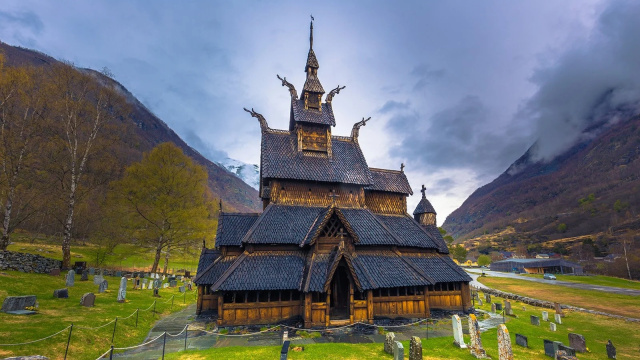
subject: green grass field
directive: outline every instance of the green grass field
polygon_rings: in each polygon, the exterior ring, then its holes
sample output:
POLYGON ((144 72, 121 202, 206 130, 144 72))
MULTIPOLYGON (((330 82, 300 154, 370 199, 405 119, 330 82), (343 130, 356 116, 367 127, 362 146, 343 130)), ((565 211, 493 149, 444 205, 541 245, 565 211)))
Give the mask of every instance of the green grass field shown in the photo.
MULTIPOLYGON (((599 275, 589 276, 580 276, 568 275, 554 274, 559 281, 566 281, 571 282, 588 284, 602 286, 606 286, 624 288, 629 289, 640 290, 640 281, 636 281, 613 277, 599 275)), ((522 276, 539 278, 543 278, 543 274, 522 274, 522 276)))
MULTIPOLYGON (((606 359, 606 342, 610 338, 618 350, 618 359, 636 359, 640 357, 640 324, 626 322, 602 316, 596 316, 578 312, 568 312, 562 324, 557 325, 557 332, 551 332, 548 323, 542 321, 539 327, 530 324, 530 315, 541 316, 541 310, 549 311, 553 320, 553 311, 527 305, 513 301, 512 306, 517 317, 506 317, 507 324, 511 337, 515 359, 549 359, 544 354, 543 339, 561 341, 568 346, 568 332, 575 332, 585 336, 589 352, 577 355, 581 359, 606 359), (529 349, 515 345, 515 333, 527 336, 529 341, 529 349), (522 306, 526 306, 526 310, 522 310, 522 306)), ((296 345, 294 340, 292 345, 302 347, 303 351, 289 351, 289 359, 303 359, 309 360, 322 359, 346 359, 353 360, 392 359, 392 356, 383 352, 383 344, 377 343, 358 344, 330 343, 303 345, 296 345)), ((207 350, 179 352, 165 356, 169 360, 200 360, 220 358, 238 358, 264 360, 278 358, 280 346, 251 346, 246 347, 211 348, 207 350)), ((423 339, 423 355, 425 359, 475 359, 467 350, 454 347, 452 337, 423 339)), ((483 343, 488 355, 494 359, 498 359, 497 344, 497 329, 491 329, 481 334, 483 343)), ((409 341, 404 341, 405 359, 408 359, 409 341)), ((490 304, 485 303, 480 309, 490 311, 490 304)), ((467 327, 466 318, 463 322, 463 328, 467 327)), ((494 301, 502 300, 494 297, 494 301)), ((465 340, 469 340, 465 334, 465 340)))
POLYGON ((613 294, 606 293, 594 290, 584 290, 565 287, 558 285, 544 284, 516 279, 486 276, 477 278, 482 283, 492 288, 504 291, 523 295, 538 299, 562 303, 594 310, 635 318, 640 318, 638 312, 640 309, 640 298, 636 296, 613 294))
MULTIPOLYGON (((116 247, 113 254, 106 256, 104 263, 99 266, 116 269, 139 270, 151 268, 155 254, 151 249, 143 248, 128 244, 123 244, 116 247)), ((9 251, 36 254, 55 259, 61 260, 62 256, 60 244, 53 239, 37 239, 35 240, 23 235, 18 234, 11 237, 13 242, 8 248, 9 251)), ((77 243, 72 245, 71 250, 71 259, 72 263, 76 261, 86 261, 89 266, 96 267, 96 255, 100 249, 95 244, 87 243, 85 244, 77 243)), ((190 254, 176 251, 170 258, 169 269, 184 269, 195 272, 200 255, 199 250, 190 254)), ((164 258, 162 258, 159 265, 161 269, 164 264, 164 258)))
MULTIPOLYGON (((42 274, 29 274, 9 271, 0 273, 0 299, 10 296, 27 295, 36 295, 39 305, 38 315, 20 316, 0 313, 0 344, 11 344, 31 341, 45 337, 61 330, 73 323, 74 327, 69 348, 68 359, 82 359, 93 360, 110 348, 114 324, 95 330, 80 327, 97 327, 120 317, 117 323, 114 346, 121 347, 139 344, 144 339, 154 323, 162 317, 179 310, 195 302, 195 291, 186 293, 186 297, 175 288, 160 289, 161 298, 154 298, 152 290, 134 290, 130 281, 127 290, 126 303, 116 302, 119 283, 119 279, 114 277, 105 277, 109 284, 109 290, 103 294, 98 293, 98 286, 93 284, 91 275, 89 281, 79 281, 81 276, 76 276, 75 286, 69 288, 69 299, 53 299, 53 290, 66 287, 64 276, 53 276, 42 274), (95 307, 89 308, 80 306, 80 297, 86 292, 93 292, 96 296, 95 307), (157 299, 156 310, 158 314, 143 310, 148 309, 157 299), (137 328, 135 315, 127 319, 121 319, 134 313, 139 308, 137 328), (174 295, 173 307, 170 299, 174 295)), ((41 355, 54 359, 63 359, 69 331, 65 331, 49 339, 23 346, 0 346, 0 358, 22 355, 41 355)))

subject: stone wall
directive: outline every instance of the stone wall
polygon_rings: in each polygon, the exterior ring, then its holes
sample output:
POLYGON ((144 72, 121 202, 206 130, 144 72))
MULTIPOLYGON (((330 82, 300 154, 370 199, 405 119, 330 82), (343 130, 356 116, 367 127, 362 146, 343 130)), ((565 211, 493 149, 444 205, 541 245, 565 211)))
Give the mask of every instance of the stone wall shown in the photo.
POLYGON ((12 270, 30 273, 49 273, 50 270, 55 269, 60 269, 61 265, 61 261, 44 257, 40 255, 6 251, 0 251, 0 270, 12 270))

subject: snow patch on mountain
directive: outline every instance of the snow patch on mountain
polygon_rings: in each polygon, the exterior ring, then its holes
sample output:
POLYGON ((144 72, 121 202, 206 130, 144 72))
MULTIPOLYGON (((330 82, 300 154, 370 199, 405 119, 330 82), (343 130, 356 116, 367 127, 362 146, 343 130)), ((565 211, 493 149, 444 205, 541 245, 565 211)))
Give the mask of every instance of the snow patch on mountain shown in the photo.
POLYGON ((241 179, 246 183, 255 189, 259 189, 259 166, 255 164, 248 164, 241 161, 229 158, 225 158, 225 159, 218 162, 217 163, 241 179))

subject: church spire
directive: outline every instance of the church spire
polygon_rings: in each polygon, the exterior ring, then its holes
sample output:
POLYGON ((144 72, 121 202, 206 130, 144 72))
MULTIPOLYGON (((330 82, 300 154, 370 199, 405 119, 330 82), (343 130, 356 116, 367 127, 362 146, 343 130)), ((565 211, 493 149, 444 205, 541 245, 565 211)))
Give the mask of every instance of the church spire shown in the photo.
POLYGON ((319 64, 313 49, 313 16, 310 25, 310 38, 309 36, 310 46, 308 56, 305 68, 305 72, 307 73, 306 80, 302 90, 302 98, 305 102, 305 109, 311 108, 321 110, 321 102, 322 96, 325 92, 317 76, 317 71, 319 67, 319 64))
POLYGON ((423 184, 421 190, 422 196, 421 200, 416 208, 413 213, 414 219, 422 225, 425 226, 433 225, 434 227, 436 224, 436 211, 426 197, 426 188, 423 184))

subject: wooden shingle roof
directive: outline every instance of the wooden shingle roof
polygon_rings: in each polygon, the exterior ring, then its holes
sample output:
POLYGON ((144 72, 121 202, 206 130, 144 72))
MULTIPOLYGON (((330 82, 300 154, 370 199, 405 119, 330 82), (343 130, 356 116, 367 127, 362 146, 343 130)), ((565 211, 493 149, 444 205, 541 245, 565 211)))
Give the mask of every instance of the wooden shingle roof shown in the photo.
POLYGON ((472 280, 470 276, 456 264, 453 261, 449 256, 438 254, 422 254, 418 255, 414 254, 407 254, 403 256, 416 265, 420 269, 431 277, 436 283, 443 282, 464 282, 472 280))
POLYGON ((328 210, 328 207, 315 207, 280 205, 272 204, 269 204, 258 220, 253 224, 242 240, 243 244, 290 244, 301 245, 307 243, 313 235, 311 230, 317 226, 328 210))
POLYGON ((369 168, 372 176, 373 183, 365 188, 366 190, 379 191, 392 192, 412 195, 413 193, 406 176, 403 171, 369 168))
POLYGON ((326 103, 321 104, 323 110, 312 109, 314 108, 304 109, 304 99, 291 99, 291 114, 293 122, 300 122, 335 126, 336 124, 334 113, 332 108, 332 104, 326 103))
POLYGON ((413 213, 415 215, 426 213, 431 213, 436 214, 435 210, 429 201, 423 195, 423 197, 417 206, 413 213))
POLYGON ((215 246, 218 248, 221 246, 241 246, 243 238, 261 214, 255 213, 221 213, 218 220, 218 227, 217 229, 215 246))

